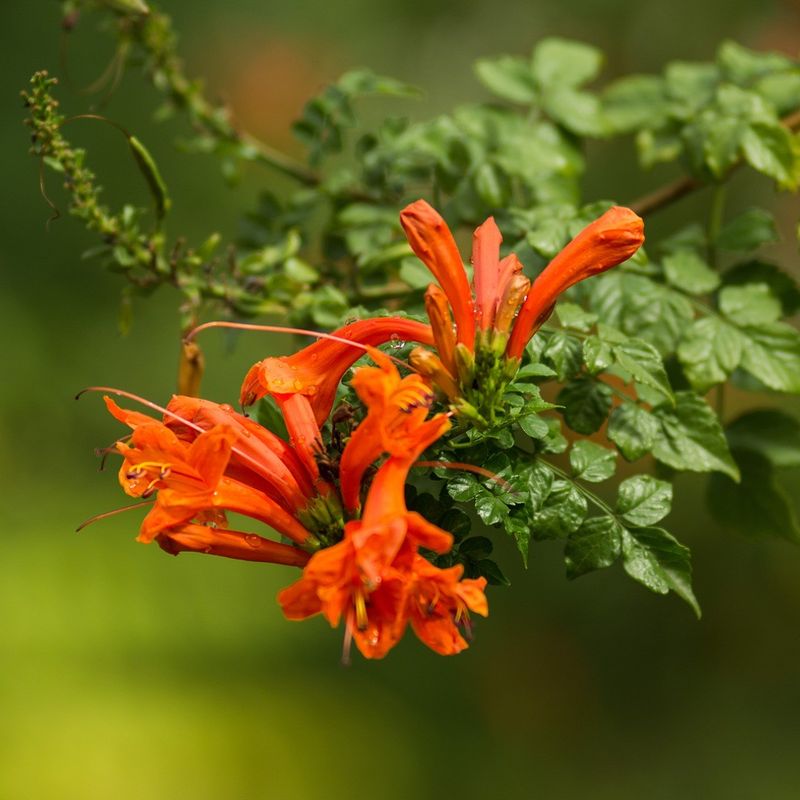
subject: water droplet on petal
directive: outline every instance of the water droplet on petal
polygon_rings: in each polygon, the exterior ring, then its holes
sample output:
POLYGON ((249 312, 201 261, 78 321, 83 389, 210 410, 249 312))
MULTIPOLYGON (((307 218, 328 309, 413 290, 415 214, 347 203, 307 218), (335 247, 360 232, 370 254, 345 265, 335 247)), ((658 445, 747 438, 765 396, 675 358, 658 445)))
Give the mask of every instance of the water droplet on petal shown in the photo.
POLYGON ((257 549, 261 547, 262 541, 260 537, 254 534, 250 534, 245 537, 245 540, 250 547, 257 549))

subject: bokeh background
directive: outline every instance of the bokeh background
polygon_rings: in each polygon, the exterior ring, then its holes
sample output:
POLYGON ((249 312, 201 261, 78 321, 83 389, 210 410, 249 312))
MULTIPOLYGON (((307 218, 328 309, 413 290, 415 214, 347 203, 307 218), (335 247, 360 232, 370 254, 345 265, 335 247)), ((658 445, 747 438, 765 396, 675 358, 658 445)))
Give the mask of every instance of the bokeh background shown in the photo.
MULTIPOLYGON (((94 241, 66 215, 44 232, 49 211, 38 192, 38 164, 29 158, 18 93, 34 70, 44 67, 61 76, 58 5, 41 1, 4 11, 2 90, 3 209, 0 239, 2 358, 0 444, 3 526, 0 554, 0 798, 7 800, 123 798, 441 798, 795 798, 800 796, 800 551, 784 543, 752 541, 715 527, 702 506, 703 476, 681 478, 669 527, 694 550, 695 587, 705 612, 700 623, 678 599, 653 596, 615 569, 566 583, 558 546, 538 546, 526 573, 504 542, 499 556, 514 585, 490 592, 491 621, 479 622, 474 647, 452 660, 434 656, 409 636, 386 662, 339 665, 340 636, 321 621, 286 624, 273 598, 294 577, 290 569, 187 556, 175 560, 133 541, 137 520, 119 517, 74 535, 78 521, 121 502, 113 470, 99 475, 92 448, 112 441, 118 430, 95 395, 74 403, 75 390, 92 383, 119 385, 163 401, 173 389, 177 357, 176 298, 167 291, 136 305, 133 330, 125 339, 117 333, 120 281, 79 256, 94 241)), ((365 65, 427 88, 427 98, 408 113, 429 114, 484 95, 470 72, 475 58, 501 52, 526 53, 537 38, 553 34, 583 39, 608 51, 607 76, 658 69, 670 58, 709 59, 721 38, 796 54, 800 33, 800 3, 783 0, 530 0, 432 0, 323 2, 319 0, 163 0, 175 20, 190 73, 201 74, 252 131, 280 147, 295 148, 287 130, 305 98, 349 67, 365 65)), ((169 228, 199 240, 214 229, 233 236, 238 214, 274 176, 253 170, 235 192, 226 186, 215 162, 172 149, 183 123, 153 124, 154 92, 131 71, 104 112, 137 133, 156 154, 176 202, 169 228)), ((111 202, 148 199, 120 137, 104 126, 76 122, 70 135, 87 146, 111 202)), ((246 367, 287 342, 256 336, 231 343, 209 334, 207 396, 232 401, 246 367)), ((635 175, 630 143, 622 143, 594 165, 586 180, 586 196, 629 200, 667 175, 635 175)), ((88 17, 71 39, 66 55, 73 87, 85 86, 103 69, 113 50, 88 17)), ((770 186, 744 178, 736 202, 770 201, 770 186)), ((62 84, 62 103, 69 113, 85 112, 93 100, 62 84)), ((784 199, 778 209, 787 233, 800 212, 796 199, 784 199)), ((700 212, 700 199, 688 202, 678 216, 700 212)), ((64 205, 52 175, 49 191, 64 205)))

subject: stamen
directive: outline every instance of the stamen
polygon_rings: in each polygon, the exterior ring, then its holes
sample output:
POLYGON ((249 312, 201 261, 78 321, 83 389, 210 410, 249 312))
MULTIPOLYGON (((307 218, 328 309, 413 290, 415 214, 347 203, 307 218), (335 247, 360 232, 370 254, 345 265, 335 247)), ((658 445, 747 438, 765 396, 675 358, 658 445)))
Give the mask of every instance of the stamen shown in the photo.
MULTIPOLYGON (((353 347, 367 353, 371 352, 369 346, 332 334, 305 329, 283 326, 265 325, 250 323, 239 323, 230 321, 218 320, 201 324, 190 331, 184 338, 184 342, 191 342, 203 330, 214 328, 226 328, 239 330, 294 334, 303 335, 333 341, 353 347)), ((385 357, 413 372, 418 371, 404 361, 388 354, 382 353, 385 357)))
POLYGON ((364 593, 362 589, 358 589, 355 593, 354 600, 356 616, 357 630, 362 631, 366 630, 368 623, 365 598, 364 593))
POLYGON ((349 667, 351 664, 352 627, 353 609, 349 609, 347 613, 343 643, 341 662, 343 666, 349 667))
POLYGON ((441 468, 452 469, 456 469, 473 472, 493 481, 507 492, 513 494, 515 493, 514 488, 509 482, 487 469, 479 466, 462 462, 446 461, 418 461, 411 465, 415 467, 441 468))
POLYGON ((146 506, 152 505, 152 501, 145 501, 106 512, 98 514, 84 521, 76 528, 76 532, 79 532, 89 525, 100 520, 107 518, 132 509, 140 508, 146 506))

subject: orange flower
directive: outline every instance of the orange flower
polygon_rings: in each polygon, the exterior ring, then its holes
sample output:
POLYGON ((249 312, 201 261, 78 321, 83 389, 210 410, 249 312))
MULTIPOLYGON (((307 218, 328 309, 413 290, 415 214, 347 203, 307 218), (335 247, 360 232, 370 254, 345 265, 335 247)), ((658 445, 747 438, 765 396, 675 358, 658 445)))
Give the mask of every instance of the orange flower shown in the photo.
POLYGON ((368 409, 367 416, 356 429, 344 449, 340 464, 340 480, 344 507, 350 511, 357 511, 362 477, 367 468, 383 453, 401 457, 421 452, 449 426, 446 417, 438 417, 426 424, 425 419, 433 399, 431 388, 419 375, 412 374, 402 378, 388 357, 374 348, 370 348, 370 356, 379 367, 364 367, 358 370, 352 381, 353 387, 368 409))
POLYGON ((399 641, 410 618, 419 631, 420 638, 439 652, 457 652, 467 645, 458 633, 453 620, 460 621, 468 608, 486 614, 481 581, 458 582, 459 568, 443 571, 423 566, 418 547, 444 554, 452 547, 452 536, 406 507, 405 486, 409 470, 421 453, 449 427, 449 418, 441 414, 425 421, 430 400, 428 386, 416 376, 401 378, 391 361, 378 351, 369 352, 379 366, 360 368, 352 382, 368 408, 368 415, 354 433, 343 452, 340 471, 343 498, 347 508, 357 509, 360 483, 366 467, 383 453, 390 454, 372 480, 361 519, 346 523, 344 541, 313 555, 298 582, 280 592, 277 598, 287 618, 299 620, 321 612, 333 627, 345 619, 346 641, 352 640, 366 658, 381 658, 399 641))
POLYGON ((414 559, 413 575, 407 594, 407 613, 414 632, 430 648, 443 655, 453 655, 465 649, 468 645, 458 628, 459 624, 469 626, 469 610, 486 617, 488 613, 488 606, 484 592, 486 582, 485 578, 462 580, 463 567, 459 565, 446 569, 439 569, 424 558, 418 555, 414 559))
POLYGON ((522 273, 522 265, 514 254, 501 259, 499 253, 502 237, 492 216, 476 229, 473 237, 474 301, 453 236, 442 217, 423 200, 418 200, 401 211, 400 219, 413 250, 431 271, 441 287, 430 287, 426 296, 426 304, 440 361, 434 363, 418 349, 412 353, 412 362, 450 396, 453 384, 473 365, 469 355, 461 354, 463 365, 458 365, 459 353, 454 338, 447 303, 452 307, 458 344, 474 354, 477 346, 493 346, 510 359, 519 358, 527 342, 546 319, 560 294, 575 283, 621 263, 635 253, 643 241, 643 222, 632 210, 624 208, 612 208, 577 235, 556 257, 532 285, 522 273), (475 340, 476 319, 483 338, 475 340), (515 321, 514 316, 521 303, 521 310, 515 321))
MULTIPOLYGON (((344 342, 325 338, 320 340, 290 356, 271 357, 257 363, 250 369, 243 383, 240 400, 243 406, 249 406, 268 393, 280 403, 282 398, 298 394, 307 397, 318 425, 322 425, 330 413, 339 383, 346 370, 363 355, 363 348, 351 346, 344 342)), ((355 322, 334 332, 333 336, 361 345, 375 346, 394 339, 415 341, 425 344, 434 344, 430 326, 410 319, 398 317, 379 317, 355 322)))
POLYGON ((303 567, 310 559, 309 553, 292 546, 271 541, 255 534, 218 528, 197 524, 187 524, 160 533, 154 538, 161 548, 174 556, 184 551, 205 553, 235 559, 303 567))
POLYGON ((613 207, 586 227, 561 250, 534 282, 517 318, 506 352, 508 358, 520 358, 528 341, 549 316, 559 295, 575 283, 614 267, 632 256, 641 246, 644 240, 643 220, 629 208, 613 207))
POLYGON ((117 442, 116 449, 125 457, 118 477, 124 490, 133 497, 148 497, 157 492, 156 504, 143 520, 138 540, 147 543, 161 532, 184 524, 201 515, 221 516, 221 512, 229 511, 246 515, 264 522, 300 545, 308 543, 313 537, 299 521, 265 493, 224 475, 237 435, 232 428, 220 425, 202 433, 190 444, 183 442, 163 423, 154 421, 135 427, 129 443, 117 442))

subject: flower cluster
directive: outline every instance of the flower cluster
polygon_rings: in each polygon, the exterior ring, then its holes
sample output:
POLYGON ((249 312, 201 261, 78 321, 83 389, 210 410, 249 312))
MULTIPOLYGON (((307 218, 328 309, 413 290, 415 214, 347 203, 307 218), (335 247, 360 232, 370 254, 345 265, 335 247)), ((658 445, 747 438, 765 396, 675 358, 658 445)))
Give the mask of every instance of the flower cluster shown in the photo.
POLYGON ((284 439, 229 406, 193 397, 175 396, 164 409, 144 401, 162 414, 160 419, 122 408, 106 396, 108 411, 133 431, 113 447, 123 460, 118 479, 126 493, 151 506, 140 527, 139 542, 155 541, 170 554, 188 551, 302 567, 302 577, 277 595, 286 618, 299 620, 321 613, 333 627, 344 621, 346 650, 352 640, 367 658, 382 658, 400 639, 409 625, 421 640, 439 654, 455 654, 467 646, 470 612, 486 616, 485 578, 464 578, 462 565, 441 569, 430 558, 450 552, 454 537, 405 505, 407 476, 424 451, 447 433, 455 413, 461 424, 485 419, 489 386, 494 397, 518 367, 525 344, 550 313, 558 295, 572 284, 628 258, 642 242, 642 221, 627 209, 612 209, 578 235, 531 285, 515 255, 499 258, 501 236, 491 217, 474 233, 474 298, 454 238, 440 216, 422 200, 403 210, 401 220, 412 248, 438 281, 425 294, 430 325, 402 317, 380 317, 351 323, 290 356, 267 358, 251 367, 240 390, 243 407, 269 395, 280 409, 289 438, 284 439), (347 371, 366 354, 375 366, 357 366, 350 384, 367 412, 339 447, 324 438, 322 430, 332 413, 337 389, 347 371), (429 346, 413 350, 405 377, 377 346, 397 338, 429 346), (281 542, 227 527, 230 512, 267 525, 283 537, 281 542), (431 413, 439 396, 450 409, 431 413))

